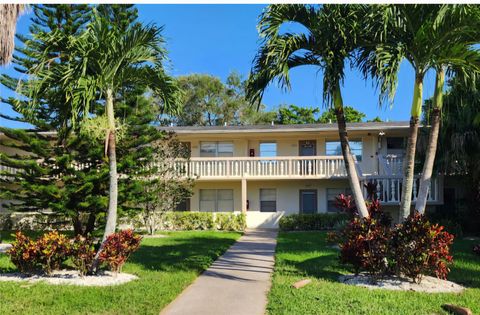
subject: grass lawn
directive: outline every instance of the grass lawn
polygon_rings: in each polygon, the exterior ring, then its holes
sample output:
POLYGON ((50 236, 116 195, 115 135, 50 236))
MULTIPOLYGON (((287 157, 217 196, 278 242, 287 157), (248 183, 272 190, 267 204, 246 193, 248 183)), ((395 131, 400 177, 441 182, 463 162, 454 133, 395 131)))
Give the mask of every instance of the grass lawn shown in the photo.
POLYGON ((337 282, 337 277, 350 271, 338 263, 338 251, 330 247, 326 242, 326 232, 292 232, 290 233, 279 233, 276 255, 276 262, 271 291, 269 295, 268 314, 446 314, 441 308, 441 304, 448 303, 469 307, 474 314, 480 314, 480 258, 472 253, 472 247, 475 242, 462 240, 455 242, 453 252, 455 262, 447 279, 469 287, 463 294, 431 294, 411 292, 398 292, 382 290, 373 290, 341 284, 337 282), (312 283, 298 290, 291 288, 292 283, 307 277, 312 278, 312 283))
MULTIPOLYGON (((199 231, 197 232, 176 232, 164 233, 169 237, 144 239, 140 248, 123 268, 123 272, 137 275, 139 279, 123 285, 103 288, 47 285, 42 283, 34 284, 7 282, 0 282, 0 314, 153 314, 157 314, 235 241, 241 233, 229 232, 221 232, 199 231)), ((16 270, 6 255, 0 254, 0 272, 10 272, 16 270)))

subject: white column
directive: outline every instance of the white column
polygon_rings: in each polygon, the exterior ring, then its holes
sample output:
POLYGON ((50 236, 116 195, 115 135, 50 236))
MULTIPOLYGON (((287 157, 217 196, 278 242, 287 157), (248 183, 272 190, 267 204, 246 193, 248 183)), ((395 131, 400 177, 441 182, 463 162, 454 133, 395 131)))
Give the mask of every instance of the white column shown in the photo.
POLYGON ((247 182, 246 178, 242 178, 241 183, 241 209, 242 213, 246 214, 247 210, 247 182))

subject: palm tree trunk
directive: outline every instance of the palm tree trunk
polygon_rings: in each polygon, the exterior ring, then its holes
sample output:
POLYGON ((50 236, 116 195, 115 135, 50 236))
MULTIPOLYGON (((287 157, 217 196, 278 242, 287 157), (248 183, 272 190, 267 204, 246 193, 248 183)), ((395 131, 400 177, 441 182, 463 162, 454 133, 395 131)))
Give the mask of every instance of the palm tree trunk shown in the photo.
POLYGON ((406 154, 404 166, 404 174, 402 184, 402 189, 401 202, 399 212, 399 221, 403 222, 410 214, 412 195, 414 176, 414 170, 416 146, 418 134, 419 120, 421 114, 423 87, 423 76, 417 73, 415 78, 414 87, 414 94, 412 104, 410 126, 409 136, 407 144, 406 154))
POLYGON ((100 254, 103 250, 105 243, 105 241, 109 235, 114 233, 116 228, 117 214, 118 184, 116 155, 115 121, 113 103, 113 91, 109 87, 106 92, 106 110, 108 122, 108 135, 107 139, 108 143, 107 149, 108 151, 110 184, 109 189, 109 206, 107 214, 107 220, 101 245, 96 254, 90 272, 94 273, 97 271, 99 264, 99 258, 100 254))
POLYGON ((444 69, 438 69, 436 76, 436 84, 435 88, 433 109, 431 115, 431 125, 428 144, 422 174, 420 181, 419 191, 416 203, 416 209, 418 212, 423 214, 425 211, 426 204, 429 191, 435 158, 437 148, 440 125, 440 118, 443 101, 443 91, 445 76, 444 69))
POLYGON ((113 91, 107 88, 106 109, 109 127, 108 142, 109 175, 110 176, 109 197, 109 204, 107 216, 107 220, 103 240, 104 240, 111 234, 115 232, 116 227, 117 215, 118 184, 116 152, 115 122, 113 103, 113 91))
POLYGON ((15 45, 14 41, 15 37, 16 25, 18 18, 26 6, 23 4, 0 4, 0 13, 1 19, 0 26, 0 65, 6 65, 11 61, 15 45))
POLYGON ((335 90, 333 97, 335 112, 337 118, 340 142, 346 170, 349 182, 355 202, 359 216, 362 218, 368 218, 369 216, 365 201, 360 184, 354 160, 350 150, 343 107, 343 101, 340 89, 338 86, 335 90))

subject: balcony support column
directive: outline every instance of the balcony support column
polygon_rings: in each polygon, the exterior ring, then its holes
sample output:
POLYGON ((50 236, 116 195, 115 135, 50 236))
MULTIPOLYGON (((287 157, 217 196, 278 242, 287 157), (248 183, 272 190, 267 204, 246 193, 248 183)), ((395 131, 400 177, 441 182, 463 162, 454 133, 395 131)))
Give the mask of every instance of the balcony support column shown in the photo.
POLYGON ((246 214, 247 210, 247 181, 245 177, 244 176, 241 180, 241 209, 242 213, 246 214))

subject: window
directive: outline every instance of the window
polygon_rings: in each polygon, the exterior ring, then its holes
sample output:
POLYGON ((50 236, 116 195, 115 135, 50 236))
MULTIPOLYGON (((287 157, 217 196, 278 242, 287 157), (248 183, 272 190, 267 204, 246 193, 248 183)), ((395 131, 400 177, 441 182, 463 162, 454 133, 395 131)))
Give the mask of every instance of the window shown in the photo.
POLYGON ((200 189, 200 211, 205 212, 234 212, 233 193, 233 189, 200 189))
POLYGON ((217 207, 216 211, 221 212, 233 212, 233 190, 229 189, 219 189, 221 190, 217 190, 217 207))
POLYGON ((175 209, 175 211, 190 211, 190 198, 185 198, 187 199, 184 199, 178 203, 175 209))
POLYGON ((231 142, 201 142, 200 145, 200 156, 203 157, 232 157, 233 155, 233 143, 231 142))
POLYGON ((336 197, 341 194, 349 195, 352 193, 351 192, 350 188, 327 188, 327 212, 338 212, 339 210, 336 206, 336 197))
MULTIPOLYGON (((361 140, 351 140, 350 142, 349 140, 350 148, 353 156, 354 155, 355 156, 357 161, 362 161, 363 149, 363 144, 361 140)), ((341 145, 340 141, 327 141, 326 144, 326 155, 342 155, 342 152, 341 145)))
POLYGON ((260 189, 260 211, 263 212, 276 212, 276 189, 260 189))
POLYGON ((404 148, 404 139, 401 137, 387 137, 386 142, 387 140, 387 149, 389 149, 400 150, 404 148))
POLYGON ((263 142, 261 143, 260 144, 260 157, 276 157, 277 155, 277 143, 275 142, 263 142))

